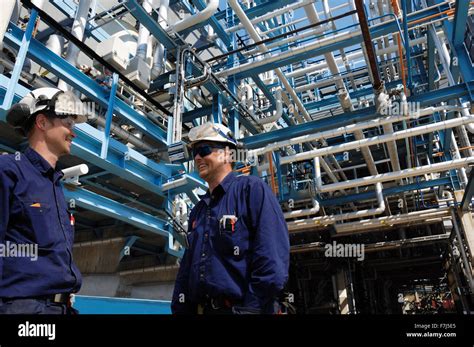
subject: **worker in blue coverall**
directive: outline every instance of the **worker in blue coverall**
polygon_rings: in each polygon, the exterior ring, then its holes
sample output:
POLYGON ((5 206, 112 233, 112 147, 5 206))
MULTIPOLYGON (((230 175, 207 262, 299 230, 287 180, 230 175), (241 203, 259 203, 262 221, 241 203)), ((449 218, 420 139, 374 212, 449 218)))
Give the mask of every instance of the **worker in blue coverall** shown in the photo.
POLYGON ((209 185, 208 191, 191 211, 188 226, 188 246, 181 261, 172 299, 172 312, 176 314, 184 313, 193 314, 274 314, 280 311, 279 297, 288 279, 289 261, 289 237, 286 223, 278 201, 267 184, 257 177, 251 176, 236 176, 232 171, 232 152, 238 145, 229 129, 220 124, 207 123, 191 129, 189 136, 195 166, 201 176, 209 185))
POLYGON ((73 93, 61 91, 55 88, 40 88, 31 92, 7 112, 7 122, 14 127, 17 132, 28 138, 29 146, 23 154, 0 155, 0 243, 9 247, 25 245, 38 247, 36 257, 22 255, 0 257, 0 314, 73 314, 78 312, 70 306, 70 295, 81 288, 81 275, 72 258, 72 250, 74 238, 74 218, 68 211, 60 182, 63 175, 56 167, 59 157, 70 153, 71 143, 75 136, 73 129, 76 123, 85 122, 88 117, 78 112, 82 103, 73 93))

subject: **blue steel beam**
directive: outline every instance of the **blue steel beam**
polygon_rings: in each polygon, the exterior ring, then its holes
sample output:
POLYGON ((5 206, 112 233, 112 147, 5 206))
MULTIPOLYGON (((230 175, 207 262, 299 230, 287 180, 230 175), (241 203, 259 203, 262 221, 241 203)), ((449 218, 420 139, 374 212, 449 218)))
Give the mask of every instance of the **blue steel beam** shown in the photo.
POLYGON ((18 83, 23 67, 27 53, 32 37, 34 29, 36 25, 36 21, 38 14, 36 10, 32 10, 30 15, 30 19, 26 28, 26 30, 22 37, 19 52, 18 52, 15 65, 11 75, 12 76, 7 87, 6 92, 0 111, 0 120, 3 121, 6 119, 6 113, 10 108, 14 99, 15 87, 18 83))
MULTIPOLYGON (((249 9, 244 10, 244 11, 249 19, 252 19, 287 5, 294 3, 294 0, 272 0, 265 2, 249 9)), ((218 20, 225 19, 225 11, 221 11, 216 14, 216 19, 218 20)), ((233 16, 233 21, 236 26, 240 23, 240 19, 236 16, 233 16)))
POLYGON ((171 233, 168 230, 168 222, 136 209, 124 205, 113 200, 76 186, 64 185, 64 194, 67 201, 73 200, 77 206, 123 222, 164 237, 169 238, 171 233))
MULTIPOLYGON (((339 115, 309 122, 273 131, 268 133, 260 134, 242 139, 249 149, 262 147, 270 143, 281 141, 300 136, 330 129, 380 117, 375 111, 375 107, 372 106, 362 110, 346 113, 339 115)), ((474 81, 441 89, 410 97, 407 101, 414 102, 419 102, 421 107, 431 106, 440 102, 469 95, 474 86, 474 81)))
MULTIPOLYGON (((84 74, 72 65, 48 49, 42 44, 34 39, 32 39, 28 51, 28 57, 60 78, 64 80, 85 95, 105 108, 108 106, 108 99, 109 93, 102 88, 99 84, 84 74)), ((154 123, 130 107, 127 103, 116 97, 114 110, 117 115, 127 120, 143 132, 165 145, 167 145, 166 140, 166 133, 154 123)), ((11 23, 4 39, 6 43, 16 49, 20 49, 23 31, 11 23)))
MULTIPOLYGON (((451 61, 450 68, 454 79, 457 83, 460 74, 464 81, 470 81, 474 79, 474 69, 467 51, 463 43, 464 35, 466 29, 466 25, 467 13, 457 12, 458 8, 456 8, 454 24, 448 21, 443 22, 444 29, 449 42, 452 49, 451 52, 451 61), (463 35, 460 39, 459 35, 463 35)), ((461 10, 470 5, 468 1, 460 1, 461 10)))
MULTIPOLYGON (((359 44, 363 41, 362 35, 356 35, 356 36, 326 45, 298 54, 270 63, 252 68, 246 71, 234 74, 236 78, 240 79, 248 77, 252 75, 275 69, 281 67, 297 62, 306 60, 313 57, 322 55, 329 52, 337 51, 344 48, 359 44)), ((441 12, 449 9, 449 4, 443 3, 428 9, 415 12, 408 15, 408 26, 412 22, 425 18, 428 16, 438 14, 441 12)), ((375 27, 370 28, 371 36, 373 40, 377 38, 391 33, 398 32, 398 28, 396 20, 384 22, 384 23, 375 27)))
POLYGON ((77 124, 74 131, 77 135, 72 144, 71 153, 111 173, 129 181, 157 194, 162 196, 161 185, 168 177, 178 173, 183 168, 182 165, 156 163, 136 151, 113 139, 110 139, 106 160, 100 157, 104 133, 87 124, 77 124))
MULTIPOLYGON (((74 131, 77 137, 72 141, 71 153, 111 173, 157 194, 162 196, 161 185, 167 178, 177 174, 184 169, 183 165, 157 163, 114 139, 109 139, 109 148, 106 158, 101 158, 101 151, 104 135, 102 132, 85 123, 76 125, 74 131)), ((15 98, 18 99, 26 95, 30 91, 19 84, 15 90, 15 98)), ((3 83, 8 82, 6 77, 2 76, 3 83)))

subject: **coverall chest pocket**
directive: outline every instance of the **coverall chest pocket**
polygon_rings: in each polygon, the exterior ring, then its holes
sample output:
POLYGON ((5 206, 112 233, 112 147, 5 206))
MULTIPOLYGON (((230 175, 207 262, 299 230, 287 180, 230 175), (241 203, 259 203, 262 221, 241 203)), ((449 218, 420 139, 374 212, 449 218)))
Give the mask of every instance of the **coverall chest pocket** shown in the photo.
POLYGON ((54 229, 51 224, 51 206, 48 204, 40 202, 35 202, 27 201, 22 203, 24 217, 25 227, 28 231, 30 241, 33 243, 37 243, 39 247, 43 247, 50 246, 54 241, 53 232, 54 234, 54 229))
POLYGON ((231 258, 237 260, 243 259, 248 251, 249 245, 249 235, 248 230, 242 218, 238 218, 235 222, 233 226, 228 226, 228 224, 226 228, 225 223, 219 222, 218 232, 214 236, 214 240, 217 251, 221 254, 231 258))

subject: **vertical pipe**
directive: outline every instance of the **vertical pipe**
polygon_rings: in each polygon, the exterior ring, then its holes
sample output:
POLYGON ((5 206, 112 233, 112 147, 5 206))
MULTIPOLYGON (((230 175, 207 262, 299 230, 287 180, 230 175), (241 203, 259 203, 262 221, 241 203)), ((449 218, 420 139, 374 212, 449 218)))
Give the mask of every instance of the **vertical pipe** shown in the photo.
MULTIPOLYGON (((87 22, 88 14, 92 0, 81 0, 79 2, 72 28, 71 32, 78 40, 82 41, 84 37, 84 34, 87 22)), ((81 50, 76 46, 73 43, 69 42, 66 54, 65 60, 75 66, 77 61, 78 56, 81 50)), ((58 84, 58 88, 62 90, 66 90, 70 89, 66 82, 61 79, 58 84)))
POLYGON ((4 35, 8 26, 11 17, 12 17, 14 10, 16 2, 16 0, 6 0, 2 2, 2 10, 0 16, 0 49, 2 48, 4 35))
POLYGON ((383 84, 380 78, 380 74, 378 69, 376 56, 374 50, 366 15, 363 0, 355 0, 356 7, 357 13, 359 17, 359 21, 366 50, 373 79, 373 87, 375 91, 379 91, 383 88, 383 84))
POLYGON ((403 23, 403 28, 404 38, 406 50, 406 58, 407 68, 408 82, 407 80, 408 86, 409 91, 410 89, 410 95, 412 91, 412 86, 411 65, 411 58, 409 42, 408 24, 407 15, 407 1, 402 1, 403 23))

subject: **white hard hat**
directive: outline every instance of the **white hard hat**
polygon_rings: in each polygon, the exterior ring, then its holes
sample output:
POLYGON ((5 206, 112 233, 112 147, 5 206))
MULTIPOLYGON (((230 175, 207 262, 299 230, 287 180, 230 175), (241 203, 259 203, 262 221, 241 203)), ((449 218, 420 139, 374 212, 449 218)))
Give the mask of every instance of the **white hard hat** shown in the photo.
POLYGON ((45 112, 49 111, 54 113, 59 118, 65 118, 69 116, 75 117, 75 123, 83 123, 87 121, 87 109, 80 99, 70 91, 65 92, 56 88, 39 88, 27 94, 18 104, 13 105, 7 113, 7 122, 16 128, 20 130, 27 124, 29 119, 42 111, 45 112))
POLYGON ((192 146, 197 142, 206 141, 228 143, 232 145, 237 147, 239 145, 232 132, 232 131, 223 125, 210 122, 205 123, 205 124, 192 128, 189 132, 188 136, 190 141, 189 145, 192 146))

